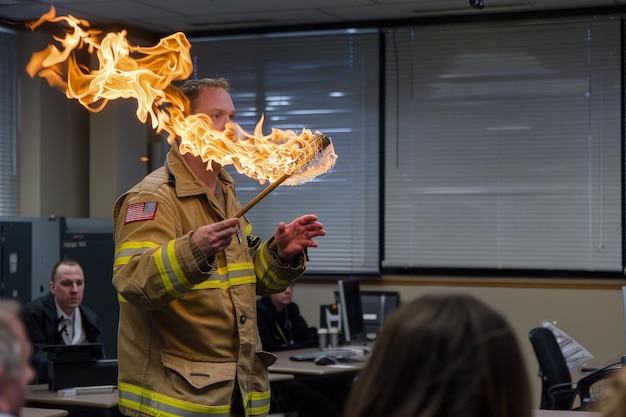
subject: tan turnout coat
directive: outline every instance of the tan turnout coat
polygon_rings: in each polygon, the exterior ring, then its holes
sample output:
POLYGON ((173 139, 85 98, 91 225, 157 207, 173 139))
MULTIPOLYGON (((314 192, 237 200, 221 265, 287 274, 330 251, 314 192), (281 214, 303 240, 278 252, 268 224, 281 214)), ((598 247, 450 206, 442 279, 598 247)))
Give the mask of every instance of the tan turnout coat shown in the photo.
POLYGON ((305 257, 303 253, 296 267, 284 264, 277 258, 275 245, 271 240, 260 245, 249 245, 247 236, 251 229, 246 217, 241 218, 239 239, 235 238, 227 249, 209 261, 190 238, 191 233, 200 226, 233 217, 241 207, 236 198, 234 181, 223 169, 218 174, 225 198, 225 209, 206 189, 185 163, 177 147, 173 146, 168 156, 166 165, 150 174, 139 184, 118 199, 114 209, 115 256, 113 283, 118 293, 120 312, 118 348, 119 372, 119 405, 122 412, 130 416, 173 415, 191 417, 225 417, 229 415, 232 395, 238 389, 248 416, 263 416, 269 412, 270 396, 267 369, 276 359, 272 354, 262 351, 256 323, 256 295, 283 291, 305 271, 305 257))

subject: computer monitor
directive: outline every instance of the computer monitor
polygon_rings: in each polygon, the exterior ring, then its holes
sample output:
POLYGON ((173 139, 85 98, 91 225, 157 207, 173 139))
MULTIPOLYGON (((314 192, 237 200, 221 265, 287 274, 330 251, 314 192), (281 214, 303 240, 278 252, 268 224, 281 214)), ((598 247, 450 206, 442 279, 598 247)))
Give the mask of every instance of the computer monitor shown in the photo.
POLYGON ((58 363, 81 362, 97 360, 104 358, 103 345, 102 343, 86 343, 84 344, 68 345, 62 344, 48 345, 44 347, 44 351, 46 351, 48 361, 56 362, 58 363))
POLYGON ((48 358, 47 370, 48 388, 53 391, 73 387, 97 386, 106 385, 117 385, 118 371, 118 359, 103 359, 103 346, 100 342, 76 345, 49 345, 45 347, 48 358))
POLYGON ((400 300, 400 296, 398 292, 390 291, 361 291, 361 296, 366 337, 369 341, 376 338, 380 332, 387 317, 399 306, 400 300))
POLYGON ((340 304, 340 309, 342 321, 342 331, 346 343, 358 341, 365 341, 364 335, 365 330, 359 280, 338 280, 340 304))

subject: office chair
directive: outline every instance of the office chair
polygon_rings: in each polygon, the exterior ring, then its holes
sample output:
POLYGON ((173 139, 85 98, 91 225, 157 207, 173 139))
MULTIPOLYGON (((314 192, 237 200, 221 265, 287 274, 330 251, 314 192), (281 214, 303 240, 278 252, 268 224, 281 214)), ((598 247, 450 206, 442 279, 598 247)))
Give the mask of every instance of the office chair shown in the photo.
POLYGON ((583 377, 577 382, 573 400, 572 409, 575 402, 579 401, 579 406, 575 410, 589 411, 592 404, 600 399, 603 391, 609 382, 614 373, 618 371, 621 367, 614 364, 609 366, 599 369, 583 377))
POLYGON ((543 327, 538 327, 530 330, 529 334, 529 338, 534 350, 539 366, 538 376, 542 379, 542 384, 540 409, 565 410, 569 410, 574 397, 575 391, 570 371, 568 367, 559 345, 552 331, 543 327))
POLYGON ((595 371, 582 377, 575 384, 571 378, 571 374, 556 338, 550 329, 540 327, 531 329, 529 337, 539 364, 539 371, 538 375, 542 381, 542 387, 540 409, 563 410, 588 410, 593 402, 597 399, 595 387, 602 381, 610 377, 619 367, 613 365, 595 371))

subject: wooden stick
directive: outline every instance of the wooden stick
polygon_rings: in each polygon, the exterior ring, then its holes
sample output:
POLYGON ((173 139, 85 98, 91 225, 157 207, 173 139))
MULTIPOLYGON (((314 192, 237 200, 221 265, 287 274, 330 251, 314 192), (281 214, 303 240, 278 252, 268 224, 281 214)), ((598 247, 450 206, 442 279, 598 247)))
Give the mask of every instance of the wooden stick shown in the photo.
POLYGON ((262 199, 274 189, 287 179, 290 176, 287 174, 283 174, 278 180, 271 184, 263 190, 248 203, 234 216, 238 218, 242 216, 262 199))

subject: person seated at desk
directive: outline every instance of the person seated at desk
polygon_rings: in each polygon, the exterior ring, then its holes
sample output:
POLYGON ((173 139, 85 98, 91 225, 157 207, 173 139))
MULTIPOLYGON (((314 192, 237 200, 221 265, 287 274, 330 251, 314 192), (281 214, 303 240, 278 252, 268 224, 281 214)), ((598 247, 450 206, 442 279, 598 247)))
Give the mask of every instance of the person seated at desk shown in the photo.
POLYGON ((76 261, 69 259, 63 259, 56 263, 53 268, 48 294, 32 301, 24 306, 21 316, 27 330, 34 349, 33 361, 37 374, 38 383, 46 383, 48 376, 46 346, 59 344, 72 345, 88 343, 101 343, 102 326, 96 313, 82 304, 85 286, 85 278, 82 268, 76 261))
POLYGON ((503 316, 472 296, 463 294, 429 294, 403 305, 388 317, 366 365, 361 372, 346 403, 344 417, 399 417, 410 416, 433 417, 443 416, 484 417, 530 417, 532 413, 532 398, 529 379, 519 343, 511 327, 503 316))
MULTIPOLYGON (((297 304, 292 301, 293 289, 293 284, 283 292, 264 296, 257 301, 257 322, 263 349, 271 352, 280 350, 299 349, 318 346, 317 329, 313 327, 309 327, 305 319, 301 316, 297 304)), ((328 391, 339 391, 333 387, 334 381, 310 379, 308 380, 288 380, 272 386, 272 397, 271 412, 297 411, 299 417, 336 417, 340 415, 339 408, 330 396, 328 391)))
POLYGON ((13 300, 0 300, 0 417, 18 417, 24 404, 28 385, 34 379, 35 373, 29 362, 32 349, 30 342, 27 337, 23 324, 18 317, 19 303, 13 300))
POLYGON ((306 321, 300 314, 299 307, 292 301, 293 295, 293 284, 283 292, 264 296, 257 301, 257 322, 263 348, 268 351, 274 351, 314 347, 318 345, 317 330, 315 327, 309 327, 306 321))

